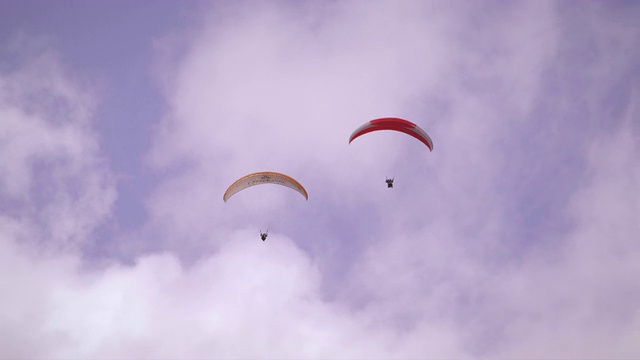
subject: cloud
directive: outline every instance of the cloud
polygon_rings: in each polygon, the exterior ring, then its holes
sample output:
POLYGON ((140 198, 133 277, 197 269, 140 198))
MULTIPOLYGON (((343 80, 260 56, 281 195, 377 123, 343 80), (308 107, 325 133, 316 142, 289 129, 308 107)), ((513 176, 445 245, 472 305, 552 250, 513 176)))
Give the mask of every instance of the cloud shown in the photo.
POLYGON ((527 349, 529 355, 536 357, 558 356, 563 357, 599 358, 603 357, 630 358, 637 356, 638 348, 633 340, 640 331, 640 315, 637 304, 640 297, 640 289, 635 280, 640 274, 637 258, 640 253, 640 247, 635 239, 639 229, 640 209, 639 185, 640 167, 637 145, 637 131, 633 130, 630 121, 638 116, 637 105, 633 105, 634 110, 628 114, 627 121, 615 133, 594 142, 589 150, 586 183, 573 196, 566 209, 574 222, 571 232, 531 254, 523 266, 507 278, 509 306, 515 308, 521 316, 507 327, 516 344, 504 356, 510 357, 527 349))
MULTIPOLYGON (((545 4, 510 8, 490 7, 488 19, 502 19, 499 27, 484 24, 472 39, 458 18, 471 19, 477 8, 456 5, 451 8, 406 2, 391 6, 379 2, 369 5, 353 2, 344 4, 316 5, 310 9, 262 6, 247 12, 240 6, 222 15, 216 13, 179 63, 176 77, 169 95, 171 112, 162 123, 152 159, 161 170, 185 166, 190 174, 162 186, 150 207, 157 217, 172 222, 169 231, 177 231, 183 245, 186 237, 197 234, 193 241, 222 224, 233 222, 236 216, 225 217, 223 204, 208 200, 217 198, 232 181, 247 173, 260 170, 275 170, 289 174, 311 189, 310 199, 361 203, 376 188, 369 179, 418 171, 439 177, 434 188, 449 187, 447 202, 461 201, 460 190, 477 192, 493 174, 502 154, 489 148, 504 135, 505 126, 513 115, 504 112, 511 107, 519 109, 528 106, 536 96, 538 75, 544 71, 544 61, 554 52, 553 18, 545 4), (348 145, 347 138, 353 129, 369 119, 385 115, 405 116, 419 123, 438 139, 435 146, 440 155, 430 157, 403 144, 395 134, 348 145), (523 38, 543 42, 534 53, 522 42, 523 38), (468 162, 451 161, 463 157, 473 156, 468 162), (498 56, 489 58, 497 46, 501 47, 498 56), (531 12, 545 14, 538 17, 527 17, 531 12), (512 31, 512 23, 523 25, 512 31), (498 159, 492 162, 484 161, 487 157, 498 159), (183 209, 186 202, 193 211, 183 209)), ((520 109, 515 115, 516 121, 527 112, 520 109)), ((338 209, 321 209, 314 212, 334 211, 338 209)))
POLYGON ((639 291, 636 236, 640 222, 637 89, 625 86, 614 106, 604 100, 632 69, 638 54, 621 51, 638 38, 625 34, 611 10, 602 14, 594 4, 580 18, 557 4, 541 2, 494 4, 353 1, 337 3, 215 5, 189 33, 188 40, 162 42, 169 57, 160 60, 168 110, 159 123, 148 159, 163 178, 148 200, 149 221, 139 229, 104 240, 110 255, 86 257, 86 246, 51 255, 33 244, 92 244, 96 229, 108 219, 116 193, 90 121, 96 100, 48 53, 23 69, 0 77, 2 132, 0 165, 17 175, 0 181, 3 204, 0 225, 0 290, 3 294, 0 337, 10 344, 2 356, 29 358, 197 358, 201 357, 332 358, 637 357, 639 291), (418 142, 398 134, 376 134, 347 145, 348 134, 367 119, 389 115, 403 116, 422 125, 435 141, 432 154, 418 142), (286 189, 251 189, 225 203, 220 199, 227 186, 241 175, 258 170, 277 170, 293 176, 309 189, 309 203, 286 189), (597 62, 573 63, 592 38, 607 39, 596 42, 597 62), (577 46, 573 40, 583 21, 597 23, 577 46), (589 97, 588 113, 574 110, 572 100, 589 97), (257 230, 270 225, 269 240, 260 242, 257 230), (398 186, 390 192, 382 180, 395 175, 398 186), (583 92, 573 83, 587 78, 583 92))
MULTIPOLYGON (((233 234, 219 253, 187 269, 181 266, 174 256, 167 254, 150 255, 139 258, 134 266, 110 266, 99 272, 81 273, 77 259, 59 259, 51 261, 28 259, 5 246, 3 253, 12 261, 2 263, 5 271, 19 271, 20 276, 9 283, 4 302, 12 307, 11 316, 3 316, 3 338, 16 340, 2 355, 8 357, 103 358, 244 357, 288 358, 293 356, 343 358, 362 357, 373 358, 404 357, 423 352, 419 347, 420 339, 411 337, 401 340, 367 319, 347 312, 340 304, 321 302, 319 294, 320 273, 305 254, 285 238, 270 246, 257 247, 249 234, 233 234)), ((437 334, 444 341, 437 346, 444 355, 452 349, 451 338, 437 334)))
POLYGON ((3 120, 0 126, 2 156, 0 164, 4 176, 0 179, 0 196, 4 222, 18 222, 25 228, 41 232, 35 237, 42 237, 52 246, 75 247, 108 216, 116 195, 113 180, 100 153, 97 139, 91 128, 91 115, 96 105, 88 92, 66 74, 57 55, 52 52, 45 52, 31 60, 19 70, 4 74, 0 79, 0 114, 3 120))

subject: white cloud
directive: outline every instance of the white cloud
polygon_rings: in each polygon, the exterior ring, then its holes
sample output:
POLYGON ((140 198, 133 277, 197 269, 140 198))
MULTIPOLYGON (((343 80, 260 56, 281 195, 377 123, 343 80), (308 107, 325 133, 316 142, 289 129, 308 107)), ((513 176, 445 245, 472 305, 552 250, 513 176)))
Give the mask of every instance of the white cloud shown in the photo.
MULTIPOLYGON (((638 356, 640 349, 634 339, 640 332, 640 287, 637 282, 640 272, 637 259, 640 254, 640 245, 636 240, 640 225, 640 162, 638 155, 637 134, 628 121, 615 133, 594 142, 589 150, 588 159, 587 182, 574 195, 568 209, 574 220, 574 227, 566 236, 548 244, 539 251, 532 254, 526 263, 515 273, 507 276, 509 306, 515 308, 522 316, 508 326, 515 345, 505 356, 511 357, 515 354, 525 354, 522 349, 529 349, 526 355, 535 357, 630 358, 638 356)), ((637 105, 636 110, 628 116, 631 121, 638 116, 637 105)))
POLYGON ((351 201, 364 198, 375 188, 371 180, 418 171, 430 174, 435 189, 447 188, 448 202, 460 201, 459 191, 481 193, 481 187, 491 182, 503 155, 492 143, 504 135, 505 124, 523 117, 536 95, 537 83, 545 62, 555 49, 554 16, 545 2, 507 9, 491 8, 488 18, 505 19, 498 28, 487 25, 471 38, 459 18, 473 20, 476 8, 460 6, 450 8, 410 2, 394 4, 356 2, 319 6, 308 12, 303 9, 263 6, 247 11, 238 10, 215 14, 181 61, 169 97, 171 112, 162 124, 152 158, 159 167, 175 167, 182 163, 190 173, 162 187, 150 207, 157 218, 168 219, 181 242, 192 234, 208 233, 235 218, 223 216, 227 208, 217 198, 231 182, 246 173, 262 170, 276 170, 292 175, 309 188, 311 200, 351 201), (377 136, 348 145, 348 136, 354 128, 372 118, 389 115, 407 117, 419 123, 436 138, 436 153, 426 155, 416 146, 406 148, 395 134, 377 136), (426 104, 443 103, 445 110, 433 110, 426 104), (533 51, 524 39, 531 39, 538 45, 533 51), (497 58, 493 56, 496 46, 500 47, 497 58), (484 83, 494 84, 487 89, 481 88, 484 83), (515 114, 505 111, 518 108, 515 114))
POLYGON ((11 120, 0 123, 4 144, 0 165, 18 174, 2 180, 1 197, 16 206, 3 205, 0 241, 0 337, 10 344, 2 356, 69 358, 245 358, 292 358, 637 357, 639 328, 638 246, 640 165, 637 154, 637 109, 631 101, 626 114, 583 153, 586 169, 566 203, 559 203, 572 227, 542 234, 531 245, 510 237, 518 223, 510 203, 525 201, 500 186, 506 165, 522 154, 503 138, 526 127, 540 103, 546 72, 558 59, 565 36, 555 5, 539 2, 506 5, 352 2, 296 7, 232 5, 205 16, 205 28, 190 31, 192 41, 183 57, 163 64, 163 72, 175 65, 166 91, 170 112, 162 119, 150 160, 165 177, 148 202, 150 220, 139 233, 120 234, 121 255, 132 263, 99 259, 99 265, 86 263, 80 251, 52 257, 18 241, 24 238, 90 241, 90 232, 108 216, 115 193, 89 121, 94 101, 45 57, 16 75, 0 77, 2 100, 1 114, 11 120), (235 178, 255 170, 277 170, 295 176, 311 193, 307 204, 291 191, 254 192, 223 204, 222 193, 235 178), (349 132, 369 118, 387 115, 404 116, 421 124, 434 138, 435 150, 430 154, 417 142, 398 136, 373 136, 347 146, 349 132), (277 224, 264 244, 258 238, 257 230, 266 224, 277 224), (384 187, 383 176, 395 175, 399 186, 391 192, 384 187), (37 94, 45 106, 32 108, 27 101, 37 94), (30 76, 35 73, 48 79, 41 88, 30 76), (40 182, 43 176, 55 185, 48 193, 40 182))
POLYGON ((95 104, 86 89, 67 75, 54 53, 46 52, 33 59, 20 70, 0 75, 0 154, 0 168, 3 175, 0 179, 0 192, 4 222, 23 222, 23 226, 42 232, 37 237, 42 237, 54 247, 70 245, 74 246, 108 216, 115 197, 113 181, 100 154, 97 139, 91 128, 91 117, 95 104))
MULTIPOLYGON (((112 265, 100 271, 82 275, 76 259, 45 261, 26 258, 4 242, 8 262, 2 261, 3 274, 17 272, 21 277, 3 279, 4 305, 12 307, 12 313, 3 315, 2 338, 15 338, 16 342, 2 354, 7 357, 88 358, 148 358, 253 357, 276 358, 304 357, 321 358, 381 358, 414 356, 424 353, 418 338, 397 339, 384 328, 356 315, 347 313, 339 304, 321 302, 319 292, 320 274, 308 257, 286 238, 263 246, 257 246, 249 234, 235 233, 218 253, 185 270, 170 254, 143 256, 131 267, 112 265)), ((452 354, 451 338, 444 340, 432 354, 452 354)))

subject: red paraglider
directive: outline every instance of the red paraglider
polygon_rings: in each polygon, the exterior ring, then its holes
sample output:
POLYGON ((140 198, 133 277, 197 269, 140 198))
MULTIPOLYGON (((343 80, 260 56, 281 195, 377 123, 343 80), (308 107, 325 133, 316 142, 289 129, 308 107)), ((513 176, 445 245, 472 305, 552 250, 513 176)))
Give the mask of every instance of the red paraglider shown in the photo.
POLYGON ((388 117, 386 118, 381 118, 370 121, 361 126, 352 133, 349 139, 349 143, 360 136, 370 132, 381 130, 393 130, 405 133, 419 140, 426 145, 431 152, 433 149, 433 144, 431 139, 424 130, 423 130, 415 124, 409 121, 398 118, 388 117))

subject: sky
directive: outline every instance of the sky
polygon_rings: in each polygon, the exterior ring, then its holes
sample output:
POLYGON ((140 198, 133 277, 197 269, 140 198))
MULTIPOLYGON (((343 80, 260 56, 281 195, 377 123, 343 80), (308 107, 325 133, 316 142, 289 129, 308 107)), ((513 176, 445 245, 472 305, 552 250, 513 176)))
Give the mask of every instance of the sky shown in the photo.
POLYGON ((629 1, 316 1, 0 1, 0 359, 245 359, 489 359, 636 359, 640 357, 640 34, 640 3, 629 1), (390 116, 404 118, 421 126, 434 141, 433 153, 417 140, 398 132, 370 133, 348 144, 350 132, 371 119, 390 116), (276 171, 292 176, 307 188, 309 201, 286 187, 267 185, 248 188, 224 203, 222 193, 239 177, 255 171, 276 171), (395 188, 387 189, 385 177, 395 177, 395 188), (264 243, 258 233, 270 231, 264 243))

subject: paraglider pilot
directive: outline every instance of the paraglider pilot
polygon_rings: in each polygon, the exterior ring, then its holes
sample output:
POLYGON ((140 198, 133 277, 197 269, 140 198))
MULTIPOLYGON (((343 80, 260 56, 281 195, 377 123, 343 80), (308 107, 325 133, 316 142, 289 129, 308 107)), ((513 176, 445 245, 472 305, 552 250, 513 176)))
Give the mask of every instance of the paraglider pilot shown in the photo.
POLYGON ((389 179, 388 177, 386 180, 386 181, 388 188, 393 188, 393 184, 394 178, 389 179))
POLYGON ((263 242, 264 241, 265 241, 268 235, 268 231, 264 233, 261 230, 260 232, 260 236, 263 242))

